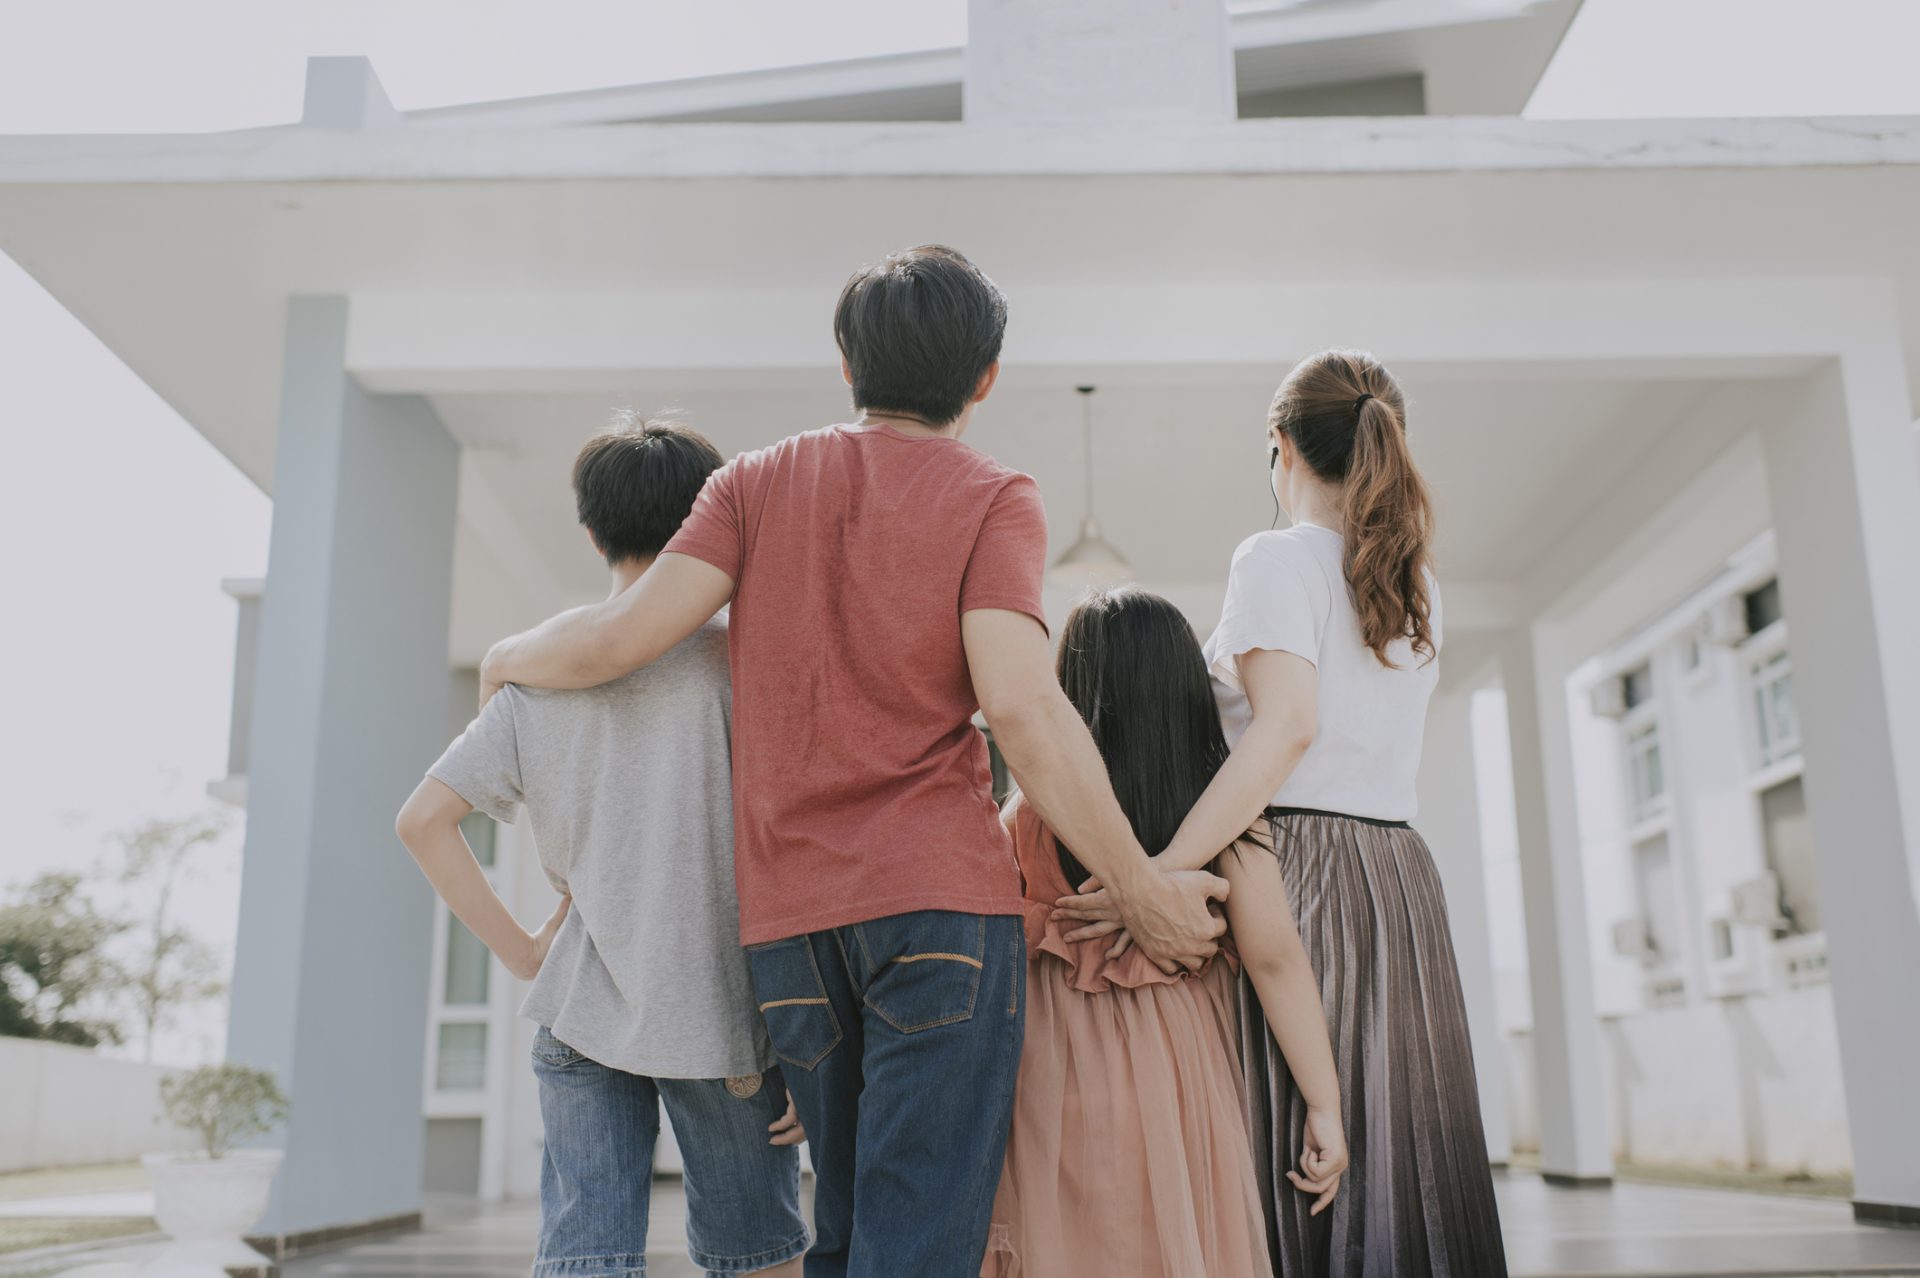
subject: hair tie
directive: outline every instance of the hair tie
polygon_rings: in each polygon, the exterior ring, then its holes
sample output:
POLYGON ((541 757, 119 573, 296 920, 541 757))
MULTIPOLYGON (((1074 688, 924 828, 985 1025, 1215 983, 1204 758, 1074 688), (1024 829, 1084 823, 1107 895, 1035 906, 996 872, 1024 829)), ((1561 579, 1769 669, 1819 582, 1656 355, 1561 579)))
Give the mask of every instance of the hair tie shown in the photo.
POLYGON ((1353 405, 1356 413, 1360 411, 1368 400, 1376 398, 1372 393, 1363 393, 1355 400, 1353 405))

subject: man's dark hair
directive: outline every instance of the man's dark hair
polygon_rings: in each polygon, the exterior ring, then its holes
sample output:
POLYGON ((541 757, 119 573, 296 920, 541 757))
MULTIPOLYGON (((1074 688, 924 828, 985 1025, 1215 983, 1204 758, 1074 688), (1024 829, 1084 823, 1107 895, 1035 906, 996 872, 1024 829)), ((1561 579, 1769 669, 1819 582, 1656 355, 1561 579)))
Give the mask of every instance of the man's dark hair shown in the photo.
POLYGON ((862 410, 911 416, 937 426, 957 419, 973 396, 983 375, 999 356, 1007 317, 1006 299, 997 286, 958 251, 941 245, 925 245, 889 255, 883 262, 855 273, 842 290, 834 317, 835 338, 850 370, 854 406, 862 410))
POLYGON ((577 457, 572 474, 579 521, 589 532, 610 565, 659 554, 684 522, 709 475, 723 464, 722 456, 704 436, 686 427, 668 422, 628 419, 589 439, 577 457))

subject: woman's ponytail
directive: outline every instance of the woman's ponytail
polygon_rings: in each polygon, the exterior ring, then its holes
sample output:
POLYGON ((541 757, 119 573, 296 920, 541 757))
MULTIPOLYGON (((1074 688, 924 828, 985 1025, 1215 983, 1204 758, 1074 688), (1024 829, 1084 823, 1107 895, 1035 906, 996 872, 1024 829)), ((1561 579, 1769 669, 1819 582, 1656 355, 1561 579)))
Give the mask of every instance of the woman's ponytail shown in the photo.
POLYGON ((1402 393, 1386 370, 1370 356, 1360 352, 1330 351, 1301 362, 1281 385, 1270 414, 1271 425, 1286 434, 1314 473, 1340 487, 1343 501, 1344 572, 1365 642, 1383 664, 1393 665, 1388 649, 1396 640, 1407 639, 1417 659, 1430 660, 1436 655, 1427 572, 1432 534, 1432 502, 1407 443, 1402 393))

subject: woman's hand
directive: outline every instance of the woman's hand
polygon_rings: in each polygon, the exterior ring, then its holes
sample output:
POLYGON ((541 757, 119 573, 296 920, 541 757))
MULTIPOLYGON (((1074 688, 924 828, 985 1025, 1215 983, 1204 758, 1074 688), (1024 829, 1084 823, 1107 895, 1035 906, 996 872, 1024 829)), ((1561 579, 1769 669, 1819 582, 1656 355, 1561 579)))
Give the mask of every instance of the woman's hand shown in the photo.
POLYGON ((1133 946, 1132 935, 1119 920, 1118 911, 1096 878, 1090 878, 1079 886, 1079 895, 1058 898, 1052 917, 1059 922, 1091 918, 1096 920, 1064 935, 1064 939, 1070 942, 1113 935, 1115 939, 1104 955, 1109 960, 1117 959, 1133 946))
POLYGON ((797 1113, 791 1094, 789 1092, 788 1104, 784 1114, 767 1128, 771 1134, 769 1144, 776 1146, 795 1146, 806 1140, 806 1133, 797 1113))
POLYGON ((502 960, 512 975, 523 981, 531 981, 537 976, 551 947, 553 940, 570 909, 571 896, 563 896, 554 911, 539 932, 528 936, 525 952, 512 961, 502 960))
POLYGON ((1065 896, 1057 899, 1052 914, 1053 919, 1062 924, 1075 923, 1082 924, 1063 938, 1071 942, 1108 936, 1125 930, 1117 904, 1096 878, 1090 878, 1081 884, 1076 895, 1065 896))
POLYGON ((1340 1180, 1348 1165, 1349 1157, 1340 1116, 1333 1111, 1309 1108, 1306 1120, 1299 1171, 1289 1170, 1285 1174, 1298 1191, 1318 1195, 1309 1215, 1317 1215, 1329 1205, 1337 1194, 1340 1180))

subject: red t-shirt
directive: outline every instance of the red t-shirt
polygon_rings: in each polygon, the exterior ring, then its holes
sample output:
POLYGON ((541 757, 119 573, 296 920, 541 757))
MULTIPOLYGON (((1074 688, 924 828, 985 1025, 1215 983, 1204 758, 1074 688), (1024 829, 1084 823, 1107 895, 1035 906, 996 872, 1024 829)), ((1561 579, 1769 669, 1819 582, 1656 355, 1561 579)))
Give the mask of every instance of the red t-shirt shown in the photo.
POLYGON ((1045 623, 1041 594, 1046 552, 1045 512, 1035 482, 955 439, 837 426, 792 437, 734 460, 713 475, 666 552, 690 555, 717 566, 735 581, 729 627, 734 712, 732 746, 737 878, 743 943, 752 944, 917 910, 1019 915, 1022 891, 1010 841, 995 812, 986 742, 971 720, 978 707, 961 638, 961 613, 984 608, 1023 612, 1045 623))

